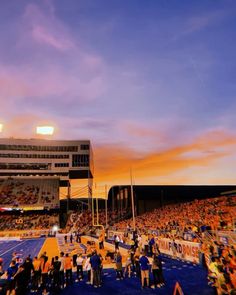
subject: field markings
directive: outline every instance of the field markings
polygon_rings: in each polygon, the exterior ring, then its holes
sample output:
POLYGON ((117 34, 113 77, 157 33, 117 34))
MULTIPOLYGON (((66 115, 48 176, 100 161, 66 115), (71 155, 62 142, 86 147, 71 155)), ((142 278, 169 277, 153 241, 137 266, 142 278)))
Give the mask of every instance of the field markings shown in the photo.
POLYGON ((2 256, 6 254, 10 251, 14 249, 19 246, 20 246, 26 242, 27 241, 24 241, 14 246, 6 251, 2 253, 0 253, 0 256, 2 256))

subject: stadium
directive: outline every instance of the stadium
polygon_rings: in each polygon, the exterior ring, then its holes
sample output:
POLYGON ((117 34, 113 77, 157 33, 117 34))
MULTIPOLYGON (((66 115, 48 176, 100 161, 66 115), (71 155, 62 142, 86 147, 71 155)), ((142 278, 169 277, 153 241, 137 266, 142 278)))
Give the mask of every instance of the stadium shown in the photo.
POLYGON ((155 294, 157 288, 159 294, 215 294, 222 286, 221 280, 225 280, 228 289, 233 283, 236 270, 236 210, 236 186, 141 186, 131 185, 114 186, 101 192, 93 184, 94 173, 93 154, 91 142, 86 140, 61 141, 42 139, 2 139, 0 144, 0 250, 1 294, 8 294, 14 291, 18 294, 46 294, 51 293, 72 294, 76 293, 107 294, 116 289, 118 293, 130 294, 138 294, 142 292, 141 287, 149 294, 155 294), (145 268, 145 258, 151 266, 150 274, 145 268), (195 278, 193 283, 191 277, 195 278))
POLYGON ((0 274, 0 295, 208 295, 236 295, 236 85, 235 81, 236 73, 236 0, 219 1, 207 0, 145 0, 141 1, 133 0, 0 0, 0 15, 0 274))

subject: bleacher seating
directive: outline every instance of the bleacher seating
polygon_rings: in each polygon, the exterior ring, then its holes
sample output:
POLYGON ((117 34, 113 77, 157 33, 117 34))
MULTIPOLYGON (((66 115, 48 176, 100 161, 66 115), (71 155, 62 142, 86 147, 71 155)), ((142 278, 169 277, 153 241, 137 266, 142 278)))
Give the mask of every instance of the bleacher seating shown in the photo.
MULTIPOLYGON (((155 209, 155 210, 136 217, 136 227, 140 232, 144 232, 148 230, 154 230, 159 232, 162 236, 184 239, 187 233, 192 234, 192 237, 198 239, 196 233, 200 233, 206 228, 213 230, 234 230, 234 222, 236 219, 236 212, 235 208, 236 204, 236 196, 228 197, 225 196, 216 198, 201 200, 197 200, 188 203, 176 204, 170 205, 155 209)), ((126 230, 132 223, 132 218, 118 222, 113 226, 117 230, 126 230)))
POLYGON ((58 179, 52 178, 38 178, 40 179, 33 178, 21 178, 17 179, 7 178, 0 181, 0 206, 14 207, 30 205, 35 206, 35 205, 42 206, 46 206, 54 208, 59 206, 59 192, 58 179))
POLYGON ((21 230, 34 230, 51 229, 53 225, 59 225, 59 218, 58 214, 54 213, 55 214, 33 214, 27 215, 25 214, 20 216, 9 214, 0 216, 0 231, 21 230))

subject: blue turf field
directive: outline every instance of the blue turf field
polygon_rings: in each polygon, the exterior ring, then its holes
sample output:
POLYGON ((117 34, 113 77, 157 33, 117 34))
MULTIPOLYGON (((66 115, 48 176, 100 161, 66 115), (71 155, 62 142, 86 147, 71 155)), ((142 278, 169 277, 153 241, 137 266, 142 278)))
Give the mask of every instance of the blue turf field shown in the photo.
POLYGON ((88 294, 94 295, 96 294, 103 295, 101 294, 112 295, 124 294, 126 295, 145 294, 149 294, 172 295, 176 281, 179 281, 183 289, 184 295, 211 295, 215 294, 212 288, 208 286, 206 277, 207 273, 202 267, 188 263, 171 259, 163 256, 164 267, 163 271, 166 282, 166 286, 162 288, 152 289, 146 289, 141 290, 141 284, 139 279, 135 277, 130 278, 126 278, 121 281, 116 281, 116 277, 114 269, 104 270, 103 273, 103 283, 102 287, 96 289, 88 284, 87 286, 85 282, 74 283, 73 286, 70 286, 63 290, 62 294, 65 295, 88 294))
MULTIPOLYGON (((86 284, 85 281, 76 283, 64 289, 60 294, 63 295, 88 294, 103 294, 108 295, 125 294, 129 295, 142 294, 149 294, 172 295, 175 283, 178 281, 182 287, 185 295, 213 295, 214 293, 212 288, 207 285, 207 271, 200 266, 168 258, 163 256, 163 271, 166 282, 166 286, 162 288, 153 290, 154 289, 147 289, 141 290, 141 285, 139 279, 135 277, 125 279, 121 281, 116 281, 115 271, 112 269, 104 269, 103 274, 103 282, 102 287, 96 289, 91 286, 86 284)), ((43 244, 45 239, 41 238, 42 239, 34 239, 22 241, 18 241, 0 242, 0 255, 4 260, 4 267, 6 268, 9 264, 13 251, 17 252, 24 259, 29 253, 33 257, 38 254, 43 244)))
POLYGON ((44 238, 39 238, 41 239, 34 239, 19 241, 0 241, 0 255, 3 259, 3 266, 5 270, 8 267, 12 257, 12 252, 16 252, 19 257, 23 259, 29 255, 30 253, 32 258, 38 254, 45 240, 44 238))

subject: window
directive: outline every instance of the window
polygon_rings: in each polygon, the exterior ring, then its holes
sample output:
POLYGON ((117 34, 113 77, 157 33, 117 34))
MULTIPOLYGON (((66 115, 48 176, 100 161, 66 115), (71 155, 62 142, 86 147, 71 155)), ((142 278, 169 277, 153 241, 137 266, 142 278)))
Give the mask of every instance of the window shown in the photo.
POLYGON ((89 155, 85 154, 76 154, 78 155, 73 155, 72 158, 72 167, 89 167, 89 155))
POLYGON ((89 144, 81 144, 81 150, 89 150, 89 144))
POLYGON ((43 146, 25 145, 0 145, 0 150, 8 150, 27 151, 42 151, 59 152, 77 152, 78 150, 78 146, 43 146))
POLYGON ((69 163, 55 163, 55 167, 69 167, 69 163))
POLYGON ((42 164, 42 163, 8 163, 0 163, 0 170, 50 170, 51 168, 51 164, 49 163, 42 164))
POLYGON ((44 158, 55 159, 55 158, 58 159, 69 159, 69 155, 59 155, 43 154, 8 154, 10 153, 6 154, 0 153, 0 158, 39 158, 46 159, 44 158))

